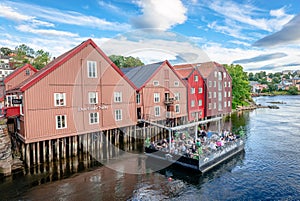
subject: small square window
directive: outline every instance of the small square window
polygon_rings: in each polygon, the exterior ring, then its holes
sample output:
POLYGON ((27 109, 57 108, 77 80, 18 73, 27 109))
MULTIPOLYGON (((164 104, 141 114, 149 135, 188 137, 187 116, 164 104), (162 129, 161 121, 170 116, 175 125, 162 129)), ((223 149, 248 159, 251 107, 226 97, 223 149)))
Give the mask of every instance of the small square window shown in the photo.
POLYGON ((60 129, 67 128, 67 126, 66 115, 57 115, 56 118, 56 129, 60 129))
POLYGON ((114 102, 122 102, 122 92, 114 92, 114 102))
POLYGON ((66 104, 66 94, 64 93, 54 93, 54 105, 57 106, 65 106, 66 104))
POLYGON ((153 85, 155 86, 159 86, 159 81, 153 81, 153 85))
POLYGON ((89 123, 91 124, 95 124, 99 123, 99 113, 97 112, 93 112, 95 113, 89 113, 89 123))

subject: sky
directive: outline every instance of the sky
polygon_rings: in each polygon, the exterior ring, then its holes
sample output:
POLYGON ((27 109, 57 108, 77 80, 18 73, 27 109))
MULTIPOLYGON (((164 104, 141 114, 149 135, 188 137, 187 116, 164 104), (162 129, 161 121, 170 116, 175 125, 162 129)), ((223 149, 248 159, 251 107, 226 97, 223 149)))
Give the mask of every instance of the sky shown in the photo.
POLYGON ((215 61, 222 64, 241 64, 246 72, 254 72, 262 71, 273 72, 279 72, 285 70, 300 70, 300 0, 278 0, 274 1, 250 0, 216 0, 212 1, 204 0, 113 0, 109 1, 99 0, 65 0, 61 1, 45 0, 0 0, 0 47, 7 47, 13 49, 18 45, 25 44, 35 50, 42 49, 50 53, 52 57, 56 57, 78 45, 82 42, 90 38, 109 56, 113 54, 138 57, 146 64, 168 59, 171 64, 204 62, 209 61, 215 61))

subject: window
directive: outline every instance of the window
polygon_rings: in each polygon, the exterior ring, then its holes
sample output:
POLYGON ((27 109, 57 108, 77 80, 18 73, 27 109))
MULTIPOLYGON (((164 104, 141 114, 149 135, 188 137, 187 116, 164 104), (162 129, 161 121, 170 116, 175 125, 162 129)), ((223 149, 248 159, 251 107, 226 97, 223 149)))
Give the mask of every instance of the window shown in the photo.
POLYGON ((89 113, 89 123, 91 124, 95 124, 99 123, 99 113, 97 112, 92 112, 94 113, 89 113))
POLYGON ((153 81, 153 85, 155 86, 159 86, 159 81, 153 81))
POLYGON ((114 102, 122 102, 122 92, 114 92, 114 102))
POLYGON ((227 92, 225 90, 224 93, 224 98, 228 97, 226 96, 227 92))
POLYGON ((216 109, 216 103, 214 103, 214 109, 216 109))
POLYGON ((191 94, 195 94, 195 88, 191 88, 191 94))
POLYGON ((160 94, 158 93, 154 93, 154 102, 156 103, 160 102, 160 94))
POLYGON ((216 98, 216 92, 214 92, 213 95, 214 98, 216 98))
POLYGON ((155 112, 155 116, 160 116, 160 106, 155 106, 154 108, 155 112))
POLYGON ((176 113, 180 113, 180 106, 181 105, 177 104, 175 106, 175 111, 176 113))
POLYGON ((212 98, 212 92, 209 92, 208 97, 208 98, 212 98))
POLYGON ((228 107, 230 107, 230 101, 228 101, 228 107))
POLYGON ((136 103, 139 104, 141 103, 140 94, 141 93, 137 93, 136 96, 136 103))
POLYGON ((226 100, 224 103, 224 108, 226 108, 227 104, 226 105, 226 100))
POLYGON ((208 83, 209 87, 212 87, 212 81, 209 81, 209 85, 208 83))
POLYGON ((230 82, 228 82, 228 87, 230 87, 230 82))
POLYGON ((227 87, 227 82, 225 81, 224 83, 224 87, 227 87))
POLYGON ((89 100, 89 104, 97 104, 98 102, 98 93, 96 92, 89 92, 88 94, 89 100))
POLYGON ((229 90, 228 93, 228 97, 232 96, 231 95, 229 90))
POLYGON ((218 100, 221 101, 222 101, 222 92, 218 92, 218 100))
POLYGON ((191 107, 194 107, 195 105, 195 100, 191 100, 191 107))
POLYGON ((174 86, 178 87, 179 86, 179 82, 178 81, 174 81, 174 86))
POLYGON ((202 99, 198 100, 198 106, 202 106, 202 100, 200 100, 202 99))
POLYGON ((117 121, 121 121, 122 119, 122 110, 121 109, 117 109, 116 111, 115 109, 115 120, 117 121))
POLYGON ((97 76, 97 66, 96 61, 87 61, 88 73, 88 77, 91 78, 96 78, 97 76))
POLYGON ((225 79, 226 77, 226 73, 224 71, 223 76, 225 79))
POLYGON ((66 94, 64 93, 54 93, 54 101, 55 101, 54 105, 57 106, 65 106, 66 104, 66 94))
POLYGON ((217 78, 217 73, 219 72, 215 71, 214 73, 214 77, 217 78))
POLYGON ((222 109, 222 103, 220 101, 218 105, 218 110, 221 111, 222 109))
POLYGON ((198 75, 195 75, 194 77, 194 81, 197 82, 198 82, 198 75))
POLYGON ((222 76, 223 78, 222 73, 222 72, 218 72, 218 80, 222 80, 222 76))
POLYGON ((214 81, 214 87, 216 87, 216 81, 214 81))
POLYGON ((67 126, 66 115, 57 115, 56 118, 56 129, 60 129, 67 128, 67 126))
POLYGON ((208 105, 208 109, 212 109, 212 104, 210 102, 208 105))
POLYGON ((178 92, 177 91, 174 95, 175 100, 178 101, 180 100, 180 93, 178 92))
POLYGON ((25 75, 29 76, 27 75, 30 75, 30 69, 26 69, 25 74, 25 75))
POLYGON ((198 88, 198 93, 201 94, 199 93, 203 93, 203 88, 201 87, 198 88))

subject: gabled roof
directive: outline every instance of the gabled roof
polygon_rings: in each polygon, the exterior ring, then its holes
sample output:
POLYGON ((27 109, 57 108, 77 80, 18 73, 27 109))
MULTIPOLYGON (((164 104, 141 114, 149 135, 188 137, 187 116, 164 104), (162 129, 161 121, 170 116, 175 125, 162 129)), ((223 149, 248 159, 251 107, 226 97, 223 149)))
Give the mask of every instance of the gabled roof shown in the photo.
POLYGON ((38 70, 31 65, 29 64, 25 64, 25 65, 21 67, 16 69, 4 79, 4 83, 6 83, 16 76, 17 75, 21 73, 25 70, 29 68, 36 73, 38 70))
POLYGON ((215 62, 204 62, 206 63, 202 63, 196 64, 197 68, 201 73, 204 78, 207 78, 217 67, 217 63, 215 62))
POLYGON ((129 84, 134 88, 134 86, 126 77, 125 78, 123 73, 105 54, 90 38, 79 45, 65 53, 55 59, 39 71, 24 81, 13 90, 17 90, 24 91, 29 88, 35 84, 50 73, 70 59, 84 48, 89 45, 92 45, 105 60, 122 76, 120 77, 124 77, 129 84))
POLYGON ((150 64, 142 66, 127 68, 123 68, 121 69, 127 78, 131 80, 136 87, 136 89, 139 89, 143 87, 147 82, 157 71, 165 62, 158 62, 156 63, 150 64))
POLYGON ((136 86, 136 90, 138 91, 142 89, 149 81, 165 64, 174 72, 177 77, 181 80, 180 76, 178 75, 172 65, 166 60, 164 61, 146 65, 142 66, 135 67, 129 68, 122 68, 123 73, 124 72, 126 77, 132 81, 132 83, 136 86))

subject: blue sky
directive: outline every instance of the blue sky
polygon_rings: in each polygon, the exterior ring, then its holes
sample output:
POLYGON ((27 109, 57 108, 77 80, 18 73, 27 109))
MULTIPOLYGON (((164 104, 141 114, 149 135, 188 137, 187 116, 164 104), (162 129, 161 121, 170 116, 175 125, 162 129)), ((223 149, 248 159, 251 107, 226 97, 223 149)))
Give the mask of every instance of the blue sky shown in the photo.
POLYGON ((213 1, 203 0, 117 0, 105 1, 101 0, 71 1, 67 0, 61 1, 45 0, 41 1, 33 0, 29 1, 1 0, 0 5, 0 47, 8 47, 12 49, 23 43, 36 50, 41 49, 48 51, 52 56, 56 57, 91 37, 107 55, 116 54, 137 56, 147 63, 168 59, 172 64, 202 62, 209 60, 229 64, 233 63, 242 65, 246 71, 258 71, 263 70, 275 72, 285 70, 300 69, 300 1, 292 0, 261 1, 255 0, 242 1, 238 0, 217 0, 213 1))

